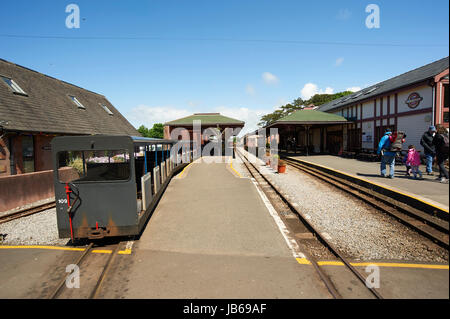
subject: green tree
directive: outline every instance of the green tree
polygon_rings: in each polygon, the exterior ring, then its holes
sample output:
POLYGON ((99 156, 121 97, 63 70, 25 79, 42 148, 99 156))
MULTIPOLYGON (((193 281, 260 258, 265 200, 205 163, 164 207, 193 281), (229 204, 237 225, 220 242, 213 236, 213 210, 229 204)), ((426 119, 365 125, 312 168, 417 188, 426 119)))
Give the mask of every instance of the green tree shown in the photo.
POLYGON ((138 129, 138 133, 139 132, 143 135, 141 136, 152 138, 161 138, 161 140, 164 136, 164 128, 162 123, 155 123, 151 129, 148 129, 145 125, 141 125, 138 129))
POLYGON ((295 99, 293 102, 282 106, 277 110, 271 113, 262 116, 258 125, 262 127, 268 126, 281 118, 290 114, 297 110, 301 109, 305 106, 312 104, 318 106, 349 94, 354 93, 350 91, 344 91, 333 94, 316 94, 307 100, 303 100, 300 98, 295 99))
POLYGON ((138 128, 138 132, 141 133, 142 136, 144 137, 148 137, 149 131, 147 127, 143 125, 142 125, 138 128))
POLYGON ((161 138, 161 140, 164 136, 164 128, 162 123, 157 123, 153 125, 153 126, 149 131, 149 137, 154 138, 161 138))

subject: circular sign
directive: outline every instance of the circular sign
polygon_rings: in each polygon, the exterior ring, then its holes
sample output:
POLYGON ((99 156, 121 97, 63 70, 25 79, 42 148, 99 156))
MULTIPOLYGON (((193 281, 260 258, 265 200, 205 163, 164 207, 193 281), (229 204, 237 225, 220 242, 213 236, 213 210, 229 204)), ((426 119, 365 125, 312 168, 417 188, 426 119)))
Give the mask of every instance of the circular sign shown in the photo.
POLYGON ((413 109, 417 107, 423 99, 418 93, 415 92, 410 94, 405 102, 408 106, 408 107, 413 109))

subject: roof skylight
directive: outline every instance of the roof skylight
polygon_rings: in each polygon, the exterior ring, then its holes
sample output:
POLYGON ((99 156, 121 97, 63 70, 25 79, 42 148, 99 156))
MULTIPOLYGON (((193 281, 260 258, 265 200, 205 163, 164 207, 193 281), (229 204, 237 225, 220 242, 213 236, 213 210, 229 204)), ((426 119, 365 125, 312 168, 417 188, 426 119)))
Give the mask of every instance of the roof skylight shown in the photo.
POLYGON ((105 105, 104 104, 100 104, 105 111, 110 115, 114 115, 113 114, 109 108, 105 105))
POLYGON ((2 76, 1 77, 6 84, 12 89, 14 93, 22 94, 23 95, 27 95, 26 93, 13 79, 2 76))
POLYGON ((69 95, 70 99, 80 108, 85 109, 85 106, 79 102, 79 100, 74 96, 69 95))

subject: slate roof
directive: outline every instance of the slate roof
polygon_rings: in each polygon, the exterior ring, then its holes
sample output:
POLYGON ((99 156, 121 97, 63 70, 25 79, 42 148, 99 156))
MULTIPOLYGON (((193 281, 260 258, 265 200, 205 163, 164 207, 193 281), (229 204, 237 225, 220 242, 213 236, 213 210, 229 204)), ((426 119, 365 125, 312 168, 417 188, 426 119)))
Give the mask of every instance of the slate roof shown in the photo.
POLYGON ((181 126, 185 125, 188 126, 192 126, 194 120, 201 120, 202 125, 233 125, 244 126, 245 122, 221 115, 220 113, 194 113, 193 115, 175 120, 166 123, 163 125, 170 126, 181 126))
POLYGON ((354 93, 334 100, 324 104, 319 107, 319 110, 327 112, 337 108, 343 107, 347 105, 351 105, 359 101, 369 99, 373 97, 405 86, 424 81, 435 76, 449 68, 449 57, 445 57, 445 58, 407 72, 382 82, 376 84, 354 93))
POLYGON ((337 115, 320 111, 314 110, 298 110, 276 121, 268 126, 267 127, 274 126, 278 124, 334 124, 347 123, 348 121, 344 117, 337 115))
POLYGON ((0 124, 7 130, 34 132, 72 134, 81 134, 141 135, 137 131, 104 96, 13 63, 0 59, 0 75, 12 79, 26 92, 26 96, 14 93, 0 76, 0 124), (81 109, 72 101, 69 95, 75 96, 86 109, 81 109), (108 114, 100 104, 107 106, 113 115, 108 114))

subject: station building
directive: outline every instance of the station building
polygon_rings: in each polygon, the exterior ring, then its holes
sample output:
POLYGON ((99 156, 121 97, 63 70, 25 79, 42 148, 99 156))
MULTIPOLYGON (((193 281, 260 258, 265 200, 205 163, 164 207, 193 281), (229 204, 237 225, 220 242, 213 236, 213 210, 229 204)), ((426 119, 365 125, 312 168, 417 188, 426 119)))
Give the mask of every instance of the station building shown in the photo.
POLYGON ((300 152, 307 155, 314 153, 338 153, 341 151, 342 139, 342 132, 347 125, 351 123, 345 117, 338 115, 319 111, 309 108, 305 108, 294 112, 274 122, 266 127, 266 133, 269 143, 272 138, 277 138, 278 147, 281 152, 300 152), (276 128, 279 136, 272 136, 270 132, 270 128, 276 128))
POLYGON ((136 130, 104 96, 13 63, 0 59, 0 176, 5 176, 42 171, 52 169, 50 142, 54 136, 64 135, 81 135, 104 134, 141 136, 136 130))
POLYGON ((186 133, 184 136, 178 136, 178 140, 195 141, 200 140, 201 148, 210 141, 214 142, 215 134, 219 135, 222 134, 222 150, 225 146, 225 134, 223 134, 225 128, 240 129, 244 128, 245 122, 222 115, 219 113, 195 113, 192 115, 171 121, 164 124, 164 139, 171 139, 171 135, 176 128, 184 128, 186 133), (194 131, 194 123, 198 121, 201 125, 201 129, 198 137, 198 133, 194 131), (207 134, 205 136, 205 129, 207 134))
POLYGON ((347 119, 351 124, 343 126, 341 133, 335 133, 342 136, 342 148, 347 151, 364 152, 375 150, 386 128, 403 131, 407 134, 405 147, 410 144, 414 144, 418 150, 424 151, 420 141, 422 134, 427 131, 429 126, 439 124, 449 128, 449 56, 442 59, 410 71, 320 106, 317 110, 341 116, 347 119))

